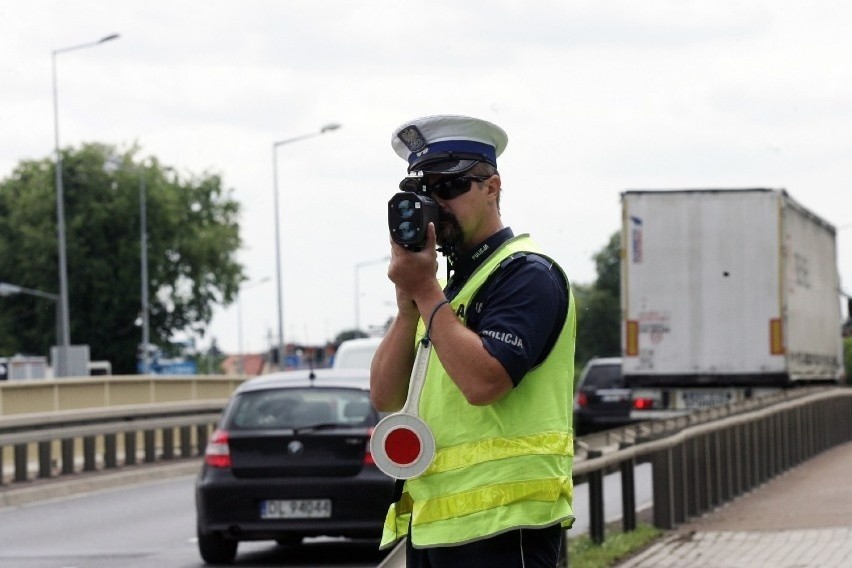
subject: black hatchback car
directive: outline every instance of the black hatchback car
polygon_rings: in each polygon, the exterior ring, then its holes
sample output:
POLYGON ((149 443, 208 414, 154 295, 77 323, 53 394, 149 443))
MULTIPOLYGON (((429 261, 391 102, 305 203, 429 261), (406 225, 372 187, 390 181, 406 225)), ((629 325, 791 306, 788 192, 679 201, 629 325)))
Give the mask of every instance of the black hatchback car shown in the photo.
POLYGON ((625 386, 621 368, 621 357, 591 359, 583 369, 576 390, 574 408, 575 431, 578 436, 602 430, 626 425, 636 421, 630 418, 632 408, 631 391, 625 386))
POLYGON ((342 536, 356 538, 379 538, 395 482, 376 467, 369 452, 369 437, 381 415, 369 404, 369 370, 351 369, 342 370, 322 369, 285 372, 252 379, 242 384, 231 397, 207 446, 204 462, 196 483, 197 530, 199 552, 206 562, 212 564, 230 563, 235 559, 239 540, 274 540, 281 544, 298 544, 306 536, 342 536))

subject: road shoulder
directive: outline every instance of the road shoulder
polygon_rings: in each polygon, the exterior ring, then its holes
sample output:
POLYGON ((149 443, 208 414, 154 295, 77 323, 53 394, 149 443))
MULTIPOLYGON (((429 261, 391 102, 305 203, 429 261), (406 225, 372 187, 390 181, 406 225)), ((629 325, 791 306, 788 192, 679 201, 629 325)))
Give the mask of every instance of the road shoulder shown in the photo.
POLYGON ((43 480, 39 479, 30 482, 11 484, 0 486, 0 508, 20 506, 35 502, 72 496, 80 494, 138 484, 150 481, 197 474, 201 465, 199 457, 170 463, 135 466, 113 471, 102 471, 58 477, 43 480))

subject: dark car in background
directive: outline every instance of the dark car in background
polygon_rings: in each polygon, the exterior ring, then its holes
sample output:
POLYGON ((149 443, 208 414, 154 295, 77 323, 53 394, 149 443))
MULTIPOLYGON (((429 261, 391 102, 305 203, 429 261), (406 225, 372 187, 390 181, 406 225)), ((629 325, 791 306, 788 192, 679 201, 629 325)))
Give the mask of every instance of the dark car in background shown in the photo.
POLYGON ((579 436, 598 431, 622 426, 635 422, 630 416, 632 407, 631 390, 625 386, 621 368, 621 357, 594 358, 587 363, 582 372, 576 388, 574 407, 575 433, 579 436))
POLYGON ((395 482, 376 467, 369 451, 369 437, 381 415, 371 406, 369 395, 369 371, 365 369, 285 371, 244 382, 232 395, 208 444, 203 466, 196 482, 197 531, 199 552, 206 562, 212 564, 230 563, 235 559, 239 540, 274 540, 281 544, 299 544, 304 537, 331 536, 379 539, 395 482))

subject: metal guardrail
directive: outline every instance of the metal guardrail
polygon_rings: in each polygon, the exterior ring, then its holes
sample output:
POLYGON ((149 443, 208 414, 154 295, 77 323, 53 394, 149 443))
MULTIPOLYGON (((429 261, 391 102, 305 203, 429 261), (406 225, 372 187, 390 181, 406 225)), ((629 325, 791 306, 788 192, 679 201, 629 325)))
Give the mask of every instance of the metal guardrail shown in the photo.
POLYGON ((226 401, 218 399, 140 406, 136 405, 57 412, 38 413, 0 417, 0 485, 24 483, 36 479, 44 479, 81 473, 193 457, 203 454, 207 441, 226 401))
POLYGON ((757 397, 734 403, 697 410, 690 413, 666 419, 641 422, 618 428, 611 429, 586 435, 576 440, 575 462, 586 458, 588 453, 606 453, 623 446, 635 444, 638 440, 659 437, 683 430, 688 427, 740 414, 837 388, 833 386, 813 386, 780 391, 767 396, 757 397))
POLYGON ((574 483, 589 481, 590 536, 595 543, 602 543, 605 537, 603 478, 608 472, 621 471, 623 530, 630 531, 636 528, 636 508, 633 470, 638 463, 648 462, 652 464, 653 504, 653 524, 659 528, 669 529, 729 501, 767 481, 776 475, 832 447, 852 440, 852 389, 841 387, 816 387, 786 391, 769 397, 712 409, 665 421, 644 423, 584 438, 578 441, 578 456, 574 459, 574 483))
POLYGON ((130 375, 71 378, 0 381, 0 485, 93 471, 200 455, 204 451, 208 435, 225 402, 246 377, 228 376, 188 376, 130 375))

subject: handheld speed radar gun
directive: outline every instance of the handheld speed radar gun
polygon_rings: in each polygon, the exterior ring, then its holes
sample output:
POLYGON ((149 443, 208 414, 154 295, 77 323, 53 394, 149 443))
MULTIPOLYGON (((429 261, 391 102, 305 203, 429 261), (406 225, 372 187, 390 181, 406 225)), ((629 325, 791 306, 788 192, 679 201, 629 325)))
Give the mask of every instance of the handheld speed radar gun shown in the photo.
POLYGON ((400 185, 401 192, 396 194, 389 200, 388 221, 391 237, 394 242, 410 250, 417 251, 422 250, 426 240, 426 231, 429 223, 433 222, 437 226, 439 215, 439 205, 426 194, 417 178, 406 178, 400 185))

